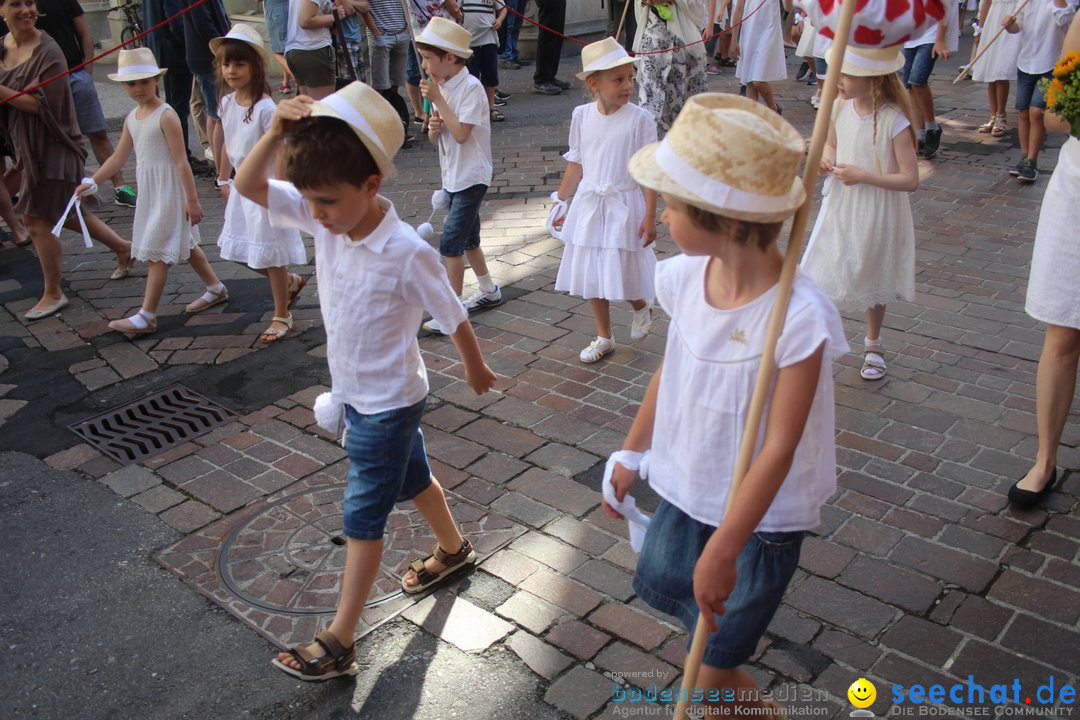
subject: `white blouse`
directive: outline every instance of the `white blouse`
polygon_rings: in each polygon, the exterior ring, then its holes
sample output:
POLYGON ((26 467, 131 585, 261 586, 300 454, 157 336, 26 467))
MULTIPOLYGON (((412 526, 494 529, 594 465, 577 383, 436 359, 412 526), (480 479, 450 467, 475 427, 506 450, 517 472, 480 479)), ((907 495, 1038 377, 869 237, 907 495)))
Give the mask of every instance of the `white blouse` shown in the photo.
MULTIPOLYGON (((721 522, 762 352, 776 287, 743 306, 725 311, 708 305, 704 291, 709 257, 677 256, 657 264, 656 297, 671 319, 657 401, 648 481, 659 495, 700 522, 717 527, 721 522)), ((757 530, 781 532, 813 529, 820 523, 820 508, 836 488, 834 397, 831 360, 848 351, 839 313, 826 295, 800 270, 795 281, 784 329, 776 348, 777 367, 784 368, 804 360, 825 344, 824 358, 812 406, 790 470, 757 530)), ((760 450, 769 414, 768 404, 761 423, 756 452, 760 450)))

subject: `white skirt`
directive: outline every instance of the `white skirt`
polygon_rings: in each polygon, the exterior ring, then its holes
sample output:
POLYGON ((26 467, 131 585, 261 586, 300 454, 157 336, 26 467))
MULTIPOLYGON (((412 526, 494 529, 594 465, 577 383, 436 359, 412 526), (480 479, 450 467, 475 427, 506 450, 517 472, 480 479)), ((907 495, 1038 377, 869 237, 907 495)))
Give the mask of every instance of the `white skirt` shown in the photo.
POLYGON ((1080 222, 1080 140, 1071 137, 1061 149, 1057 166, 1046 187, 1034 243, 1025 309, 1030 316, 1045 323, 1080 329, 1080 294, 1076 292, 1075 280, 1080 274, 1080 235, 1075 231, 1080 222))
POLYGON ((306 265, 307 253, 299 232, 293 229, 280 229, 272 226, 266 209, 232 190, 225 211, 225 221, 218 242, 222 259, 242 263, 253 269, 262 269, 295 265, 306 265))
POLYGON ((802 23, 803 27, 802 34, 796 49, 796 56, 800 58, 808 57, 813 55, 816 37, 817 33, 813 26, 808 19, 804 19, 802 23))
POLYGON ((632 250, 565 244, 556 282, 555 290, 586 299, 603 299, 611 301, 653 300, 655 296, 654 277, 657 260, 652 246, 638 250, 632 250))
MULTIPOLYGON (((1020 34, 1011 34, 1005 31, 986 51, 973 66, 971 73, 973 80, 978 82, 1015 81, 1017 77, 1017 61, 1020 50, 1020 34)), ((1007 15, 1014 13, 1017 7, 1017 0, 993 0, 987 15, 986 22, 980 41, 980 48, 983 43, 988 43, 1002 26, 1002 22, 1007 15)))
POLYGON ((766 6, 746 18, 740 36, 740 56, 735 71, 735 76, 744 84, 752 82, 775 82, 787 79, 787 72, 779 7, 767 0, 766 6))

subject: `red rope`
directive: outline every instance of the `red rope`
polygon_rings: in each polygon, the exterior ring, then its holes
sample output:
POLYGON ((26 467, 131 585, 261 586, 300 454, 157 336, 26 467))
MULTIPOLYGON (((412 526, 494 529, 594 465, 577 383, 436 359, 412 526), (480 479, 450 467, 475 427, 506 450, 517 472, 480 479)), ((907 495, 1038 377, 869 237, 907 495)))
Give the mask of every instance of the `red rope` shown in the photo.
POLYGON ((35 91, 69 75, 121 49, 126 45, 136 42, 153 32, 202 5, 209 0, 196 0, 196 2, 135 36, 129 40, 102 52, 74 67, 14 94, 5 100, 0 101, 0 107, 17 98, 35 91))
MULTIPOLYGON (((727 29, 705 37, 700 40, 655 51, 635 52, 634 55, 644 55, 663 54, 678 51, 699 44, 706 43, 741 25, 750 17, 771 0, 763 0, 749 13, 745 14, 739 23, 734 23, 727 29)), ((493 0, 499 5, 528 23, 544 31, 583 46, 589 43, 567 35, 541 24, 524 14, 509 6, 502 0, 493 0)), ((624 0, 629 3, 635 0, 624 0)))

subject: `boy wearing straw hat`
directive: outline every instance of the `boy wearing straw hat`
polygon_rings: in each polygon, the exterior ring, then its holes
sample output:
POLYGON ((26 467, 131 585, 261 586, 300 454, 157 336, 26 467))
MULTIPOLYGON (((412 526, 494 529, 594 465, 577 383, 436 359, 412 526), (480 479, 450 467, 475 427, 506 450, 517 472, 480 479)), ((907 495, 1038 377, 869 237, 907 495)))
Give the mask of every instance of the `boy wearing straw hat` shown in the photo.
MULTIPOLYGON (((672 318, 663 361, 652 380, 616 463, 611 482, 617 503, 623 503, 636 475, 627 467, 645 467, 641 454, 649 452, 647 480, 662 499, 647 531, 633 584, 636 592, 647 603, 693 627, 698 611, 710 634, 693 700, 717 708, 724 699, 724 714, 756 714, 754 709, 773 705, 758 696, 753 678, 739 666, 750 658, 776 610, 797 565, 803 534, 820 523, 819 508, 835 490, 834 408, 831 360, 847 350, 840 316, 827 297, 805 275, 796 275, 783 329, 776 346, 776 373, 754 457, 741 483, 732 489, 736 451, 745 427, 783 260, 775 242, 782 224, 804 202, 805 192, 797 173, 803 154, 803 139, 791 125, 759 103, 732 95, 700 94, 690 99, 664 140, 636 152, 629 169, 637 182, 660 193, 666 202, 663 219, 684 254, 659 263, 656 274, 656 297, 672 318)), ((668 690, 665 702, 677 699, 676 690, 668 690)), ((607 512, 620 517, 606 500, 607 512)))
MULTIPOLYGON (((468 310, 493 307, 503 303, 501 291, 489 275, 484 253, 480 246, 480 206, 492 179, 491 126, 488 97, 481 82, 466 70, 466 62, 472 55, 470 31, 444 18, 433 17, 416 39, 424 71, 432 79, 421 81, 421 93, 432 105, 433 113, 429 123, 429 140, 438 146, 442 186, 449 196, 449 210, 440 240, 439 251, 446 261, 451 287, 460 295, 463 289, 466 257, 476 276, 479 288, 463 301, 468 310)), ((436 319, 424 324, 424 329, 445 335, 447 329, 436 319)))
POLYGON ((317 400, 314 415, 321 426, 336 433, 347 427, 344 444, 351 460, 342 514, 348 551, 337 611, 329 628, 319 633, 311 645, 293 647, 274 658, 273 665, 305 681, 357 674, 353 635, 382 557, 384 527, 395 502, 411 499, 433 530, 438 542, 431 556, 413 561, 401 582, 404 592, 418 593, 476 560, 471 544, 463 538, 428 465, 420 423, 428 390, 427 376, 415 336, 426 309, 445 327, 460 352, 468 384, 478 395, 490 389, 497 378, 484 361, 464 308, 450 287, 436 252, 396 215, 393 204, 378 194, 384 179, 394 176, 393 157, 403 142, 403 129, 395 110, 376 90, 356 81, 319 102, 302 96, 279 104, 270 128, 248 155, 235 177, 236 191, 269 209, 274 225, 302 229, 314 235, 320 305, 326 329, 332 390, 317 400), (287 182, 267 177, 280 148, 287 182))

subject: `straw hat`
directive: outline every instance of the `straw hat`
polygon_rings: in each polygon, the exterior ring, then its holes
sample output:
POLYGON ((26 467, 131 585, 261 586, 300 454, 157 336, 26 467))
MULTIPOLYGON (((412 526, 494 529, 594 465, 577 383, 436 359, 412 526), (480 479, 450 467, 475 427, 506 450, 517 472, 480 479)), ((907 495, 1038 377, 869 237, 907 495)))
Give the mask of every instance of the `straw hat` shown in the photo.
MULTIPOLYGON (((846 75, 861 77, 871 77, 891 74, 896 72, 904 66, 904 59, 901 53, 901 46, 897 45, 881 48, 867 48, 848 45, 844 54, 841 72, 846 75)), ((840 48, 833 46, 827 51, 827 61, 830 65, 838 61, 837 52, 840 48)))
POLYGON ((474 51, 469 47, 471 40, 471 33, 461 26, 447 19, 435 16, 431 18, 428 24, 415 39, 416 42, 439 48, 464 59, 470 58, 474 51))
POLYGON ((271 57, 264 44, 262 37, 252 26, 242 23, 238 23, 232 27, 225 36, 214 38, 209 41, 209 47, 212 53, 217 54, 222 44, 226 41, 238 41, 247 43, 255 47, 266 64, 270 63, 271 57))
POLYGON ((329 117, 341 120, 348 124, 366 147, 376 162, 381 175, 385 178, 391 178, 397 173, 392 160, 404 141, 404 128, 399 114, 380 93, 362 82, 355 81, 336 92, 311 104, 311 115, 315 117, 329 117))
POLYGON ((704 93, 690 97, 663 141, 641 148, 630 160, 630 173, 643 186, 675 197, 693 206, 724 216, 752 222, 778 222, 790 216, 803 204, 806 192, 797 172, 804 155, 804 142, 800 135, 788 122, 758 102, 730 94, 704 93))
POLYGON ((118 73, 107 74, 110 80, 121 82, 128 82, 160 76, 165 74, 168 70, 159 68, 153 52, 148 48, 136 48, 134 49, 122 49, 119 54, 117 67, 118 73))
POLYGON ((584 47, 581 52, 583 71, 576 74, 576 78, 584 81, 590 74, 600 71, 611 69, 624 65, 637 63, 637 59, 629 55, 623 47, 613 37, 608 37, 584 47))

